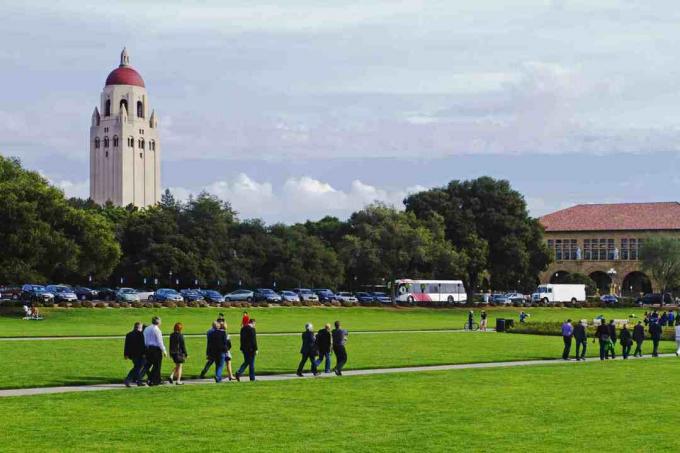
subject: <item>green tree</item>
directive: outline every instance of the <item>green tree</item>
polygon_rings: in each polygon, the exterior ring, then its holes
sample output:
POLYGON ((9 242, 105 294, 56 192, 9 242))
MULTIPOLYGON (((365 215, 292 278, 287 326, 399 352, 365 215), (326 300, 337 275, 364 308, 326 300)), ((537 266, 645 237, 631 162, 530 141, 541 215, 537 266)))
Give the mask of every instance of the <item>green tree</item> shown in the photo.
POLYGON ((680 286, 680 239, 664 236, 660 236, 647 239, 643 242, 640 252, 641 267, 652 279, 660 285, 661 294, 680 286))

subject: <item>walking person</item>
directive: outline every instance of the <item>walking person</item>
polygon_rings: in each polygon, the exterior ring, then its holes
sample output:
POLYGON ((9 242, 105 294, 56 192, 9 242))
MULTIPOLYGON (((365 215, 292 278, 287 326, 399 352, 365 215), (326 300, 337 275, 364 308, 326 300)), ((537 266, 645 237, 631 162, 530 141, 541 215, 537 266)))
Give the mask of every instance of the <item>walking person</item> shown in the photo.
POLYGON ((570 318, 564 323, 562 325, 562 335, 564 343, 564 347, 562 356, 563 360, 569 360, 569 355, 572 343, 573 329, 570 318))
POLYGON ((471 309, 468 314, 468 320, 467 324, 468 326, 468 330, 472 330, 473 328, 474 317, 474 313, 471 309))
POLYGON ((152 319, 152 324, 143 330, 146 352, 146 356, 149 366, 149 385, 154 386, 161 384, 161 369, 163 357, 167 357, 167 352, 163 342, 162 333, 160 329, 161 321, 160 317, 154 316, 152 319))
POLYGON ((586 327, 582 321, 577 323, 574 327, 573 332, 573 336, 576 342, 576 346, 575 357, 577 361, 581 361, 585 360, 585 358, 587 347, 587 332, 586 327))
MULTIPOLYGON (((613 320, 610 321, 607 327, 609 334, 609 339, 606 344, 606 354, 605 352, 606 357, 611 356, 612 359, 615 359, 615 345, 617 340, 616 327, 613 320)), ((604 318, 603 321, 604 323, 604 318)))
POLYGON ((627 329, 627 325, 624 324, 620 332, 620 343, 622 347, 622 355, 624 360, 626 360, 630 354, 631 347, 633 342, 632 338, 631 331, 627 329))
MULTIPOLYGON (((200 374, 200 379, 204 379, 211 366, 216 362, 210 357, 210 354, 206 353, 206 362, 200 374)), ((213 331, 217 329, 219 325, 219 317, 218 320, 213 322, 210 329, 206 333, 206 343, 210 342, 209 341, 210 335, 213 331)), ((209 346, 207 344, 206 349, 207 350, 209 346)))
POLYGON ((218 383, 222 382, 223 378, 223 371, 226 360, 226 355, 229 350, 229 346, 226 331, 223 327, 225 325, 216 321, 216 327, 208 336, 206 354, 207 358, 215 363, 215 381, 218 383))
POLYGON ((608 358, 606 354, 607 347, 607 343, 609 343, 609 327, 605 324, 605 320, 602 318, 599 326, 598 324, 593 341, 594 344, 596 338, 599 343, 599 352, 600 360, 604 360, 608 358))
POLYGON ((132 330, 126 335, 124 347, 124 359, 132 361, 133 365, 124 381, 125 387, 130 387, 132 382, 134 382, 139 386, 145 386, 146 384, 142 378, 142 373, 146 362, 145 357, 145 345, 141 322, 135 322, 132 330))
POLYGON ((331 325, 327 323, 323 328, 319 330, 316 336, 316 344, 318 351, 318 359, 316 364, 317 368, 325 358, 324 373, 329 374, 331 371, 331 325))
POLYGON ((636 348, 634 351, 634 357, 642 357, 642 343, 644 342, 645 336, 644 326, 642 324, 639 320, 637 324, 634 328, 632 337, 636 344, 636 348))
POLYGON ((235 378, 239 381, 246 368, 248 368, 250 381, 255 381, 255 357, 258 353, 255 325, 256 323, 254 318, 251 318, 246 326, 242 327, 240 333, 240 348, 244 356, 244 361, 243 363, 236 373, 235 378))
POLYGON ((649 329, 650 336, 652 340, 653 344, 653 348, 652 357, 658 357, 658 347, 661 336, 662 330, 661 325, 657 322, 650 322, 649 329))
POLYGON ((173 328, 173 332, 169 338, 169 347, 170 355, 175 365, 169 377, 170 384, 183 385, 181 380, 182 376, 183 364, 188 357, 184 336, 182 333, 183 329, 183 323, 176 323, 173 328))
POLYGON ((676 351, 676 356, 680 357, 680 325, 676 325, 675 328, 675 339, 677 348, 676 351))
POLYGON ((480 316, 480 330, 482 331, 486 331, 487 329, 487 314, 484 309, 483 311, 482 309, 480 316))
POLYGON ((303 378, 303 369, 308 359, 311 364, 311 371, 314 376, 318 375, 315 357, 316 357, 316 340, 313 329, 313 325, 310 323, 305 324, 305 330, 302 334, 302 344, 300 352, 302 356, 297 369, 296 375, 303 378))
POLYGON ((341 328, 341 324, 339 320, 334 322, 335 328, 331 333, 333 346, 333 351, 336 357, 336 365, 334 369, 336 376, 342 376, 342 371, 348 359, 346 349, 346 344, 348 336, 347 330, 341 328))

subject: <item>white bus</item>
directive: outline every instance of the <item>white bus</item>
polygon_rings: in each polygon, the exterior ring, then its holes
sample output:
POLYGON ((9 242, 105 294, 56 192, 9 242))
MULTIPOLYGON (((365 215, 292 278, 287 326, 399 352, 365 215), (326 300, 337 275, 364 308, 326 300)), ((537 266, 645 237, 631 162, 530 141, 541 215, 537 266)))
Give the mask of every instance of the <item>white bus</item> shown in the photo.
POLYGON ((459 303, 466 302, 467 298, 467 294, 464 286, 462 280, 422 280, 400 279, 395 281, 395 297, 398 302, 421 303, 440 302, 459 303))

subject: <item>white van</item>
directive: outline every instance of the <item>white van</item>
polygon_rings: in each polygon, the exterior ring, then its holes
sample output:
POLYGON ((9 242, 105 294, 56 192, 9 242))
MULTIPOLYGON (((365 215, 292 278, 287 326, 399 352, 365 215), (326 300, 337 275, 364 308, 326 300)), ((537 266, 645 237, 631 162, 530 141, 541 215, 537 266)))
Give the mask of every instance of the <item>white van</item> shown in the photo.
POLYGON ((544 284, 538 286, 537 290, 532 294, 531 298, 532 302, 555 303, 560 303, 569 302, 573 303, 578 302, 586 302, 585 284, 544 284))

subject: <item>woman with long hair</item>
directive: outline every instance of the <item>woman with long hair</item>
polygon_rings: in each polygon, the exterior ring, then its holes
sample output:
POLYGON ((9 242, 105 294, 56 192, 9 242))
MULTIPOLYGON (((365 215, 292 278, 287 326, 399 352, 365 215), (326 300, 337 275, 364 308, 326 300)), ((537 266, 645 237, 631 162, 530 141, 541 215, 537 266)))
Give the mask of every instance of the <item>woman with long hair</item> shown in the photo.
POLYGON ((170 336, 170 354, 175 365, 169 377, 169 382, 179 385, 183 384, 181 381, 183 364, 189 356, 186 349, 184 337, 182 333, 183 328, 183 324, 178 322, 174 326, 173 332, 170 336))

